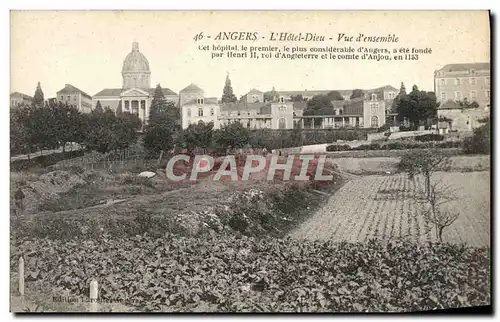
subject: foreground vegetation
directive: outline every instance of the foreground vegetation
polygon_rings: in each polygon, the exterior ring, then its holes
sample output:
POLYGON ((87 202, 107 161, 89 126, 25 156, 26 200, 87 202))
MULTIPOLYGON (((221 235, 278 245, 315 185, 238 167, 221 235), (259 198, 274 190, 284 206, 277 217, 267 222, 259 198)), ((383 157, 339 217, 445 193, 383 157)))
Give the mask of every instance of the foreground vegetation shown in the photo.
POLYGON ((213 238, 189 238, 167 235, 162 238, 140 236, 124 239, 103 238, 96 240, 62 242, 45 239, 19 242, 12 246, 11 267, 15 270, 19 256, 25 256, 28 288, 51 288, 55 294, 69 294, 75 297, 88 298, 90 279, 97 279, 100 286, 100 298, 133 306, 148 311, 211 311, 234 312, 248 311, 281 312, 346 312, 415 311, 483 305, 489 305, 491 300, 489 276, 490 249, 443 244, 418 244, 397 240, 385 244, 372 240, 365 243, 342 243, 279 239, 220 236, 213 238))

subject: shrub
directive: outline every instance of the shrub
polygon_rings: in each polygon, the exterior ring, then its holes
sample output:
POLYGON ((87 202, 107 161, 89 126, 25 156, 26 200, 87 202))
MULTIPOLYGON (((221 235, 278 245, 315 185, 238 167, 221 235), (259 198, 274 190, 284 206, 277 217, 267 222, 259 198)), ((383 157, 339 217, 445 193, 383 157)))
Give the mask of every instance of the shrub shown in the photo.
POLYGON ((417 136, 415 138, 416 141, 426 142, 431 141, 443 141, 444 137, 443 135, 437 134, 427 134, 423 135, 417 136))
POLYGON ((348 145, 329 145, 326 150, 330 152, 337 151, 347 151, 351 150, 351 147, 348 145))
POLYGON ((388 150, 396 150, 405 149, 406 147, 404 143, 400 142, 392 142, 387 144, 386 143, 385 148, 388 150))
POLYGON ((463 145, 464 153, 469 154, 489 154, 491 149, 490 132, 490 122, 488 118, 485 124, 480 127, 473 130, 473 136, 465 139, 463 145))

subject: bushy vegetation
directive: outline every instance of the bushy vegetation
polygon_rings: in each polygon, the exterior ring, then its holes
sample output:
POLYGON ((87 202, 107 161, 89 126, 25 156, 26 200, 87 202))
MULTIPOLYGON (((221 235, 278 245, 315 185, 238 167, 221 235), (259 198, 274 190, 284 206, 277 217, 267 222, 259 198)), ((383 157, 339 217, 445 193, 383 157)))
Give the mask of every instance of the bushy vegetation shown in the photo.
POLYGON ((418 141, 422 142, 437 141, 442 141, 444 140, 444 136, 439 134, 425 134, 423 135, 415 136, 415 140, 418 141))
POLYGON ((314 241, 224 236, 213 238, 185 238, 166 234, 161 238, 139 236, 123 239, 106 238, 95 240, 63 242, 45 239, 19 242, 11 248, 11 268, 15 271, 20 255, 25 259, 27 288, 47 287, 63 295, 66 290, 71 296, 88 299, 90 280, 97 279, 100 287, 99 299, 118 302, 147 311, 281 312, 403 312, 455 308, 467 306, 489 305, 491 301, 490 266, 490 249, 444 244, 420 244, 399 240, 383 243, 373 240, 366 243, 334 243, 330 241, 314 241))
POLYGON ((473 130, 473 136, 469 137, 464 140, 464 152, 467 154, 489 154, 491 150, 491 137, 490 118, 487 118, 483 120, 482 119, 483 125, 473 130))
POLYGON ((91 113, 85 114, 81 113, 74 107, 61 103, 49 103, 41 107, 29 106, 21 106, 11 109, 11 154, 30 153, 44 149, 53 149, 62 147, 64 153, 66 143, 74 142, 84 146, 88 149, 103 153, 125 148, 135 142, 137 138, 137 131, 142 124, 136 115, 127 113, 117 115, 109 109, 96 108, 91 113))
POLYGON ((463 143, 459 141, 447 141, 443 142, 429 141, 424 142, 414 141, 410 141, 406 142, 402 141, 394 141, 396 142, 382 143, 383 144, 377 143, 366 144, 355 147, 351 147, 348 145, 333 145, 327 146, 327 151, 331 152, 338 151, 348 151, 371 150, 400 150, 415 149, 450 148, 458 148, 462 147, 463 143))

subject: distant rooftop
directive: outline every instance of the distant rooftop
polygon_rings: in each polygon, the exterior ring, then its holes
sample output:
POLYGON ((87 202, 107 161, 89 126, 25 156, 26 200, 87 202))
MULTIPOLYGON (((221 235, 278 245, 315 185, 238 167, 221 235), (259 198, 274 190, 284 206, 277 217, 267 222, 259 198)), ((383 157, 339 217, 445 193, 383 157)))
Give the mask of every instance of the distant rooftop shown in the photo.
POLYGON ((66 84, 64 88, 57 92, 57 94, 69 94, 80 93, 84 96, 88 98, 90 98, 92 97, 83 91, 70 84, 66 84))
MULTIPOLYGON (((130 89, 117 88, 113 88, 115 89, 104 89, 93 96, 96 97, 113 97, 120 96, 121 93, 130 89)), ((162 88, 162 91, 165 96, 176 95, 178 95, 177 94, 168 88, 162 88)), ((152 95, 154 94, 155 88, 139 88, 151 94, 152 95)))
POLYGON ((466 71, 474 69, 475 70, 490 70, 491 66, 490 67, 490 63, 486 63, 482 62, 484 63, 470 63, 452 64, 448 64, 442 67, 439 71, 450 72, 466 71))

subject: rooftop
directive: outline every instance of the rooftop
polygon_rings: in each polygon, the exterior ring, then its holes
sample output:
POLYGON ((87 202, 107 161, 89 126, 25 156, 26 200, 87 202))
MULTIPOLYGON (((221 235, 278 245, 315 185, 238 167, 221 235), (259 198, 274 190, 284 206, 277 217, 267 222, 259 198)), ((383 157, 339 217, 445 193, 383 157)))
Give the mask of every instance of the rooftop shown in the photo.
POLYGON ((473 69, 476 70, 490 70, 491 66, 490 67, 490 63, 462 63, 458 64, 448 64, 442 67, 439 71, 450 72, 468 71, 473 69))
MULTIPOLYGON (((96 97, 116 97, 120 96, 121 93, 130 89, 116 88, 114 89, 104 89, 93 96, 96 97)), ((162 88, 162 91, 165 96, 177 95, 177 94, 168 88, 162 88)), ((154 94, 155 88, 148 88, 150 89, 140 88, 143 90, 151 94, 152 95, 154 94)))
POLYGON ((19 92, 14 92, 9 95, 14 96, 19 96, 23 98, 23 99, 32 100, 32 97, 26 94, 19 92))
POLYGON ((59 95, 60 94, 70 94, 79 93, 88 98, 91 98, 91 96, 85 92, 70 84, 65 84, 65 87, 56 93, 59 95))

